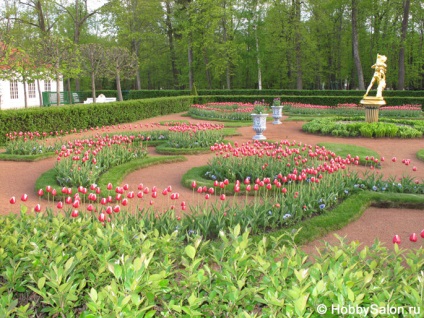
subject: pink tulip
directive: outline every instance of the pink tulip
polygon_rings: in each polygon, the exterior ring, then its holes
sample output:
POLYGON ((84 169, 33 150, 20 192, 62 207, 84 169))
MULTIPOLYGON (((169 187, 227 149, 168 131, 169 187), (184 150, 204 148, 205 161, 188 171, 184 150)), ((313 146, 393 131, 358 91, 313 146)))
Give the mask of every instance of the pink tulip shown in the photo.
POLYGON ((63 207, 63 202, 61 201, 59 201, 56 206, 57 206, 58 209, 62 209, 63 207))
POLYGON ((418 240, 416 233, 412 233, 410 236, 410 238, 409 238, 411 242, 417 242, 417 238, 418 240))
POLYGON ((73 210, 71 214, 71 217, 74 218, 78 217, 79 213, 78 210, 73 210))
POLYGON ((43 189, 39 189, 38 192, 38 196, 40 196, 40 197, 44 195, 44 193, 43 189))
POLYGON ((13 196, 12 196, 9 201, 11 205, 12 204, 15 204, 16 202, 16 198, 13 196))
POLYGON ((34 207, 34 211, 36 212, 40 212, 41 210, 41 206, 42 205, 38 204, 34 207))
POLYGON ((394 243, 392 244, 399 244, 401 243, 401 239, 400 239, 399 235, 395 235, 393 238, 392 242, 394 243))
POLYGON ((21 197, 21 201, 25 201, 23 202, 27 201, 28 198, 27 194, 23 194, 21 197))

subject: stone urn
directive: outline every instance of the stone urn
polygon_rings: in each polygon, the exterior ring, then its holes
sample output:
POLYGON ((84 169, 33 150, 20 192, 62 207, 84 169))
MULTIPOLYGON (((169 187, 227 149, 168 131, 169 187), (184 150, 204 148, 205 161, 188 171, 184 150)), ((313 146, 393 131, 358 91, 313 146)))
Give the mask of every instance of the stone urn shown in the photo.
POLYGON ((283 106, 279 105, 281 106, 271 106, 272 110, 272 114, 273 120, 274 118, 273 124, 276 125, 282 124, 283 123, 279 120, 282 118, 282 112, 283 106))
POLYGON ((263 133, 266 129, 266 123, 268 115, 269 114, 257 113, 259 114, 252 113, 254 114, 251 114, 253 121, 253 130, 254 130, 256 134, 253 138, 253 140, 266 140, 266 138, 263 134, 263 133))

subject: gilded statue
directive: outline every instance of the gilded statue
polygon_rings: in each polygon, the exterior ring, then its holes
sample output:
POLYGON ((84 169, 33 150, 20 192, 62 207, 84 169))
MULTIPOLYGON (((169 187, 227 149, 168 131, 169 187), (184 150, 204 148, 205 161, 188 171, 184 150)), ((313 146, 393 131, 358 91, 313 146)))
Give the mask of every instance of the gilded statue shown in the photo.
POLYGON ((387 61, 387 57, 383 55, 377 54, 377 57, 376 62, 372 67, 375 71, 372 79, 370 83, 364 96, 364 97, 368 96, 369 91, 371 90, 375 82, 377 82, 377 92, 376 97, 378 98, 382 98, 382 93, 386 86, 386 74, 387 66, 385 62, 387 61))

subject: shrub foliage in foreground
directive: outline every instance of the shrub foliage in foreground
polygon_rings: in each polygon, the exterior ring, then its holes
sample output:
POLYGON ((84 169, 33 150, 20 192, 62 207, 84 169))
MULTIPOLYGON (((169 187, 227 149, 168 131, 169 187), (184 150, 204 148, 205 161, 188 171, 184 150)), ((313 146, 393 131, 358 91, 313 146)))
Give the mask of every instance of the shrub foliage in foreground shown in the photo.
POLYGON ((423 304, 419 291, 424 288, 424 253, 422 249, 406 254, 398 251, 392 252, 378 244, 358 252, 356 244, 328 247, 312 261, 296 247, 287 247, 292 240, 287 236, 263 239, 253 242, 246 230, 243 234, 239 226, 220 232, 218 242, 209 242, 197 237, 185 244, 176 232, 170 235, 159 235, 157 231, 145 231, 142 222, 104 226, 88 217, 73 220, 59 216, 34 217, 22 214, 0 218, 0 281, 0 313, 1 317, 18 316, 107 317, 115 316, 150 317, 155 315, 174 316, 229 316, 298 317, 317 315, 316 309, 319 304, 369 307, 373 304, 384 306, 422 308, 423 304))
POLYGON ((313 120, 303 125, 301 130, 311 133, 317 134, 338 136, 347 137, 354 137, 358 136, 369 137, 388 137, 411 138, 419 138, 423 136, 424 126, 422 121, 392 120, 388 122, 380 120, 379 122, 373 123, 367 123, 362 120, 360 121, 356 118, 347 119, 345 118, 323 118, 313 120))

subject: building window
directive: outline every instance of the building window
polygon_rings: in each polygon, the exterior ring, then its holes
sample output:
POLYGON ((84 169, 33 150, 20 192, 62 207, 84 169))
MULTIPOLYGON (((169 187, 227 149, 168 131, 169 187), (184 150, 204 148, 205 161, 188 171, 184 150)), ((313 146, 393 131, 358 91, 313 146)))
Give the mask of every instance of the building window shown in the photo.
POLYGON ((35 82, 34 84, 34 82, 32 83, 28 83, 28 94, 29 98, 36 98, 35 82))
POLYGON ((13 99, 18 99, 18 82, 15 80, 11 80, 10 83, 10 98, 13 99))
POLYGON ((51 82, 50 80, 46 80, 45 82, 44 80, 44 91, 49 92, 51 91, 51 82))

